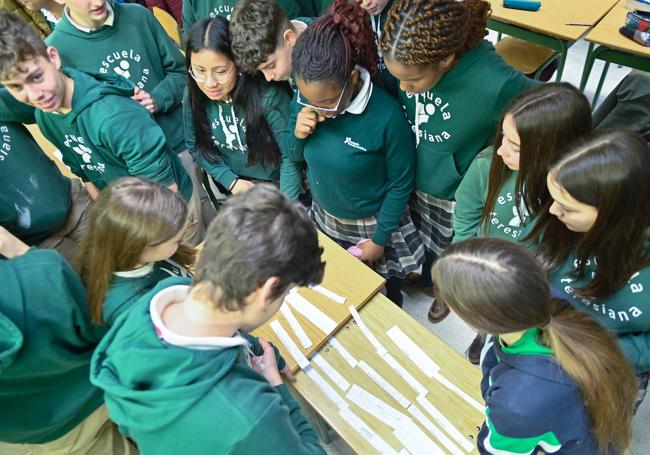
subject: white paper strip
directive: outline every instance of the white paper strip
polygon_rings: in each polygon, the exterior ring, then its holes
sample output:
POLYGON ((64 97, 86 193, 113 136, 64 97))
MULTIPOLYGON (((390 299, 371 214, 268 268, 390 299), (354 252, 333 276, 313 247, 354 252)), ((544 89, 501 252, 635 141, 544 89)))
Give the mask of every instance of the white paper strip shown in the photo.
POLYGON ((424 396, 419 396, 417 401, 449 435, 468 452, 474 449, 474 445, 468 441, 465 437, 442 413, 428 400, 424 396))
POLYGON ((319 285, 313 285, 309 287, 319 293, 340 304, 344 304, 346 302, 346 298, 335 293, 334 292, 319 285))
POLYGON ((369 428, 367 424, 352 411, 350 407, 339 411, 339 415, 369 443, 382 455, 394 455, 398 453, 378 435, 373 430, 369 428))
POLYGON ((355 307, 353 306, 349 306, 349 310, 353 318, 363 333, 370 342, 375 348, 379 355, 382 356, 387 353, 386 349, 385 349, 364 323, 355 307))
POLYGON ((295 360, 300 367, 300 368, 305 369, 309 364, 308 359, 304 356, 302 352, 295 343, 278 320, 276 319, 271 322, 270 325, 273 330, 280 339, 290 354, 295 360))
POLYGON ((317 353, 311 359, 312 362, 341 389, 345 392, 350 388, 350 384, 329 362, 321 355, 317 353))
POLYGON ((356 367, 358 363, 357 361, 341 343, 333 337, 329 339, 330 345, 339 352, 339 353, 346 361, 352 368, 356 367))
POLYGON ((356 385, 352 385, 346 396, 350 401, 354 403, 362 409, 394 429, 399 428, 413 424, 412 420, 407 416, 374 395, 368 392, 364 389, 356 385))
POLYGON ((364 361, 359 361, 358 367, 363 370, 377 385, 384 390, 390 395, 401 405, 406 409, 410 404, 410 402, 386 380, 377 372, 369 365, 364 361))
POLYGON ((446 453, 418 427, 415 424, 407 427, 402 427, 394 431, 393 433, 396 437, 409 451, 412 455, 446 455, 446 453))
POLYGON ((394 326, 388 330, 387 334, 403 353, 430 378, 441 369, 408 335, 406 335, 398 326, 394 326))
POLYGON ((423 426, 443 444, 450 453, 457 454, 462 451, 432 422, 424 414, 413 402, 408 409, 409 413, 423 426))
POLYGON ((303 370, 311 380, 312 379, 323 392, 329 398, 342 410, 348 408, 349 406, 343 397, 332 387, 329 384, 311 365, 303 370))
POLYGON ((328 335, 336 329, 337 323, 306 299, 297 293, 291 293, 286 296, 286 301, 288 302, 299 312, 320 330, 328 335))
POLYGON ((416 391, 417 395, 427 395, 428 392, 426 388, 414 377, 401 365, 398 362, 391 354, 387 352, 382 358, 386 361, 386 363, 394 369, 398 374, 401 377, 416 391))
POLYGON ((291 310, 289 305, 285 303, 281 305, 280 310, 289 324, 291 328, 298 338, 300 342, 305 349, 309 348, 313 344, 311 340, 298 321, 291 310))
POLYGON ((485 405, 481 404, 445 377, 441 373, 437 372, 433 377, 443 385, 456 394, 481 413, 485 413, 485 405))

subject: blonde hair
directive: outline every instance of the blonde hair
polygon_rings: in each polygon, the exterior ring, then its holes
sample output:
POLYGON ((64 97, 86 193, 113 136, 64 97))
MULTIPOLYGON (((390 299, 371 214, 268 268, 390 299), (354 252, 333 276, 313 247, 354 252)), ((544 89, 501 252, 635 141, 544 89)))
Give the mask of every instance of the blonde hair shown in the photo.
MULTIPOLYGON (((145 247, 158 245, 171 239, 183 229, 187 215, 187 206, 180 195, 161 185, 134 177, 124 177, 113 182, 101 192, 93 206, 89 226, 82 240, 76 263, 81 277, 86 287, 92 317, 96 323, 103 323, 102 314, 103 302, 112 280, 114 272, 132 269, 137 266, 145 247)), ((181 244, 171 259, 185 267, 191 267, 194 263, 196 251, 191 246, 181 244)))

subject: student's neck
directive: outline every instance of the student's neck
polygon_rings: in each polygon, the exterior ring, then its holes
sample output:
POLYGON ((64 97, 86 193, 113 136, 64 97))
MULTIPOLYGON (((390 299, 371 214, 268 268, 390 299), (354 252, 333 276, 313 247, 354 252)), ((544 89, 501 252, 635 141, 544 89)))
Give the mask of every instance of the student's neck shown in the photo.
POLYGON ((238 329, 237 325, 229 323, 214 322, 219 317, 211 317, 212 321, 208 323, 198 322, 195 317, 192 317, 193 308, 197 305, 189 295, 184 301, 172 303, 166 307, 161 316, 163 322, 167 328, 178 335, 192 337, 233 337, 236 333, 238 329))
POLYGON ((50 1, 46 1, 44 5, 45 9, 52 13, 57 19, 61 18, 63 14, 64 5, 60 4, 53 0, 48 0, 50 1))
POLYGON ((517 342, 521 337, 525 334, 526 330, 522 331, 521 331, 504 334, 499 334, 499 338, 504 346, 510 346, 517 342))
POLYGON ((72 109, 72 100, 74 92, 74 80, 63 73, 60 73, 64 79, 65 88, 65 92, 63 100, 61 105, 57 111, 58 113, 63 114, 69 113, 72 109))
POLYGON ((101 23, 97 23, 97 22, 90 19, 85 18, 81 18, 73 14, 70 9, 67 9, 67 14, 70 19, 78 26, 91 29, 96 29, 102 26, 105 21, 101 23))

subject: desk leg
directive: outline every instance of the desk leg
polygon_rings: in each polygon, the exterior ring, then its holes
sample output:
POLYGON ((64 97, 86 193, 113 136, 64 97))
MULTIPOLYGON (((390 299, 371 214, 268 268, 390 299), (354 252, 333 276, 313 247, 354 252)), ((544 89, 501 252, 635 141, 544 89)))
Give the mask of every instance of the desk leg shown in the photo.
POLYGON ((558 59, 558 64, 556 80, 557 82, 561 81, 566 61, 568 56, 569 44, 567 41, 562 40, 558 40, 560 44, 560 49, 558 59))
POLYGON ((590 43, 589 45, 585 63, 581 80, 579 87, 580 91, 584 92, 595 60, 593 53, 594 43, 590 43))
POLYGON ((610 62, 606 61, 600 77, 598 85, 592 101, 592 106, 595 108, 598 99, 604 83, 608 70, 610 66, 610 62))

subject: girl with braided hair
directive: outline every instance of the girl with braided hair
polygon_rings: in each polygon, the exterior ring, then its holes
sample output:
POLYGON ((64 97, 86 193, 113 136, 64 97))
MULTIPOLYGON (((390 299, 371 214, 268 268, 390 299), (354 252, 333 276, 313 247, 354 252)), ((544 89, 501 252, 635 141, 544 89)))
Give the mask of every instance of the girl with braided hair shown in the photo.
MULTIPOLYGON (((490 11, 489 2, 481 0, 396 0, 389 12, 382 36, 381 47, 386 67, 400 82, 400 98, 416 136, 417 149, 416 190, 411 205, 413 218, 421 233, 427 253, 426 270, 450 242, 453 236, 452 219, 454 193, 470 164, 479 151, 489 144, 504 107, 514 96, 537 84, 506 64, 496 53, 492 44, 482 38, 487 35, 486 24, 490 11)), ((428 317, 433 322, 438 322, 448 315, 448 309, 434 301, 428 317)), ((429 276, 422 276, 421 285, 430 286, 429 276)))
POLYGON ((375 265, 375 270, 387 278, 387 295, 400 306, 402 301, 401 289, 403 280, 411 272, 419 272, 424 259, 424 250, 419 236, 408 213, 407 204, 413 189, 415 145, 404 114, 397 101, 372 82, 371 77, 377 73, 377 53, 374 36, 366 12, 357 4, 336 0, 328 13, 312 23, 298 38, 292 55, 294 76, 298 89, 294 136, 287 147, 292 158, 306 161, 308 181, 313 195, 312 216, 319 229, 345 247, 358 246, 361 250, 360 260, 375 265))

